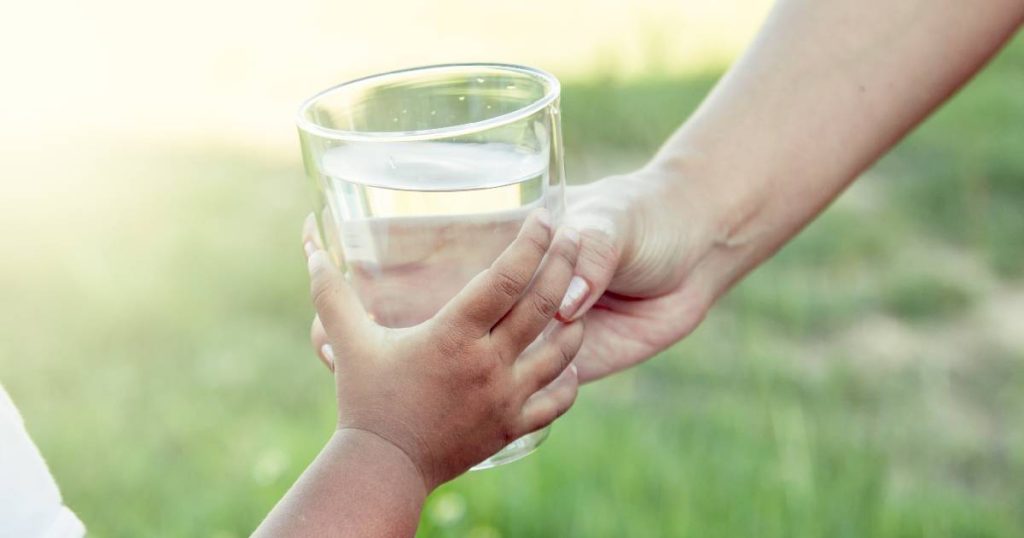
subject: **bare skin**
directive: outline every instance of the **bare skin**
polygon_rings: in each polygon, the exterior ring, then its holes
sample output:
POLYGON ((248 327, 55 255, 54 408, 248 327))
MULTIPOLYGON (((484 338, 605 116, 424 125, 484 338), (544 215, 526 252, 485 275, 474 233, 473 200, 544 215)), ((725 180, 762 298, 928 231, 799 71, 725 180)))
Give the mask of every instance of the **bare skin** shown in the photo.
MULTIPOLYGON (((723 78, 694 115, 687 120, 643 169, 570 189, 567 225, 580 231, 580 244, 573 285, 564 277, 569 292, 557 310, 560 320, 587 320, 577 362, 580 382, 597 379, 642 362, 693 331, 716 301, 737 281, 773 254, 830 204, 853 180, 969 80, 1024 23, 1024 3, 1019 0, 909 0, 901 3, 882 0, 779 0, 751 47, 723 78)), ((341 510, 340 520, 364 520, 405 509, 403 523, 372 535, 411 535, 421 498, 359 496, 345 490, 344 483, 365 484, 329 478, 348 471, 317 468, 300 490, 355 503, 359 511, 341 510)), ((312 340, 324 363, 337 371, 348 359, 332 335, 332 324, 321 314, 313 323, 312 340)), ((303 499, 315 505, 315 498, 299 493, 287 496, 275 513, 303 514, 303 499)), ((394 488, 405 489, 418 467, 410 457, 403 472, 395 471, 394 488)), ((442 477, 463 468, 470 457, 456 454, 450 467, 439 463, 442 477)), ((317 234, 310 227, 306 238, 313 244, 317 234)), ((332 517, 313 509, 312 519, 332 517)))
MULTIPOLYGON (((636 172, 569 189, 566 222, 581 231, 582 243, 573 300, 561 308, 560 319, 587 319, 583 348, 576 362, 582 382, 601 378, 650 358, 695 330, 710 308, 738 280, 768 258, 819 214, 858 176, 961 87, 1003 46, 1024 21, 1024 0, 906 0, 779 0, 752 45, 648 164, 636 172)), ((313 343, 319 350, 322 339, 314 322, 313 343)))
POLYGON ((1003 46, 1024 21, 1024 3, 1019 0, 914 0, 899 2, 880 0, 780 0, 752 44, 700 106, 642 170, 581 188, 571 196, 568 223, 580 229, 583 239, 578 272, 591 283, 592 293, 569 319, 587 318, 587 331, 578 362, 581 381, 597 379, 643 361, 689 334, 702 320, 710 307, 738 280, 776 252, 834 200, 858 176, 963 85, 1003 46), (608 234, 588 222, 613 223, 608 234), (587 308, 600 297, 600 308, 587 308))
MULTIPOLYGON (((581 231, 582 243, 574 299, 561 306, 559 318, 588 320, 583 348, 577 361, 581 381, 591 381, 643 362, 690 333, 731 286, 794 237, 862 172, 966 83, 1017 30, 1024 19, 1022 0, 912 0, 894 3, 884 0, 779 0, 757 38, 692 115, 641 170, 568 189, 567 223, 581 231)), ((315 349, 322 349, 323 334, 314 320, 312 338, 315 349)))
POLYGON ((572 406, 577 390, 577 375, 571 363, 582 342, 583 322, 552 323, 575 266, 580 238, 570 228, 553 235, 544 210, 532 215, 509 247, 433 317, 411 328, 391 329, 375 324, 367 315, 351 287, 326 252, 312 243, 306 243, 313 300, 327 339, 338 357, 333 363, 339 408, 336 432, 313 463, 257 529, 255 536, 413 536, 425 498, 433 489, 467 470, 516 438, 546 426, 572 406))

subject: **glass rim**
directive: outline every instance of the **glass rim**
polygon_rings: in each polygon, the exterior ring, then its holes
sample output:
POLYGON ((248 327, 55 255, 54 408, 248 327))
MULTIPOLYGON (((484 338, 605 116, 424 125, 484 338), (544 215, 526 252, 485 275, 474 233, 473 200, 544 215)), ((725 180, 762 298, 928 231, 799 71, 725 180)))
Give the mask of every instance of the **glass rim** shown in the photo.
POLYGON ((497 63, 451 63, 412 67, 356 78, 330 87, 315 94, 304 101, 300 106, 296 115, 296 122, 299 129, 323 138, 345 141, 408 141, 444 138, 476 133, 523 119, 550 105, 560 95, 560 84, 557 78, 547 71, 522 65, 497 63), (306 117, 306 113, 318 102, 329 94, 347 87, 372 81, 385 81, 390 78, 397 78, 414 73, 425 72, 461 71, 473 68, 483 68, 500 70, 517 73, 542 81, 545 87, 544 95, 528 104, 513 111, 483 120, 444 127, 409 131, 359 131, 330 128, 317 124, 306 117))

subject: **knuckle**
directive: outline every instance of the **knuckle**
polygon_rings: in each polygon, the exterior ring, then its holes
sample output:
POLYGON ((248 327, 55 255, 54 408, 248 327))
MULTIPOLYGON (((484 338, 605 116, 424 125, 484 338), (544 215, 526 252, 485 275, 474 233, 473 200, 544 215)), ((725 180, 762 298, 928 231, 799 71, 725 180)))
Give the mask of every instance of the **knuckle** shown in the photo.
POLYGON ((311 298, 315 308, 318 312, 323 311, 332 305, 334 293, 334 289, 330 280, 326 274, 314 274, 311 287, 311 298))
POLYGON ((575 266, 579 255, 579 249, 567 241, 561 244, 553 253, 559 261, 571 267, 575 266))
POLYGON ((577 322, 565 328, 556 340, 556 351, 559 361, 560 371, 565 369, 572 361, 581 349, 583 341, 583 329, 581 323, 577 322))
POLYGON ((538 316, 544 319, 552 318, 560 305, 562 299, 554 297, 549 291, 543 290, 536 290, 533 295, 532 304, 538 316))
POLYGON ((494 270, 492 281, 492 287, 496 293, 508 298, 517 298, 520 294, 525 285, 524 279, 519 275, 511 272, 500 270, 494 270))
POLYGON ((558 417, 558 409, 554 406, 546 406, 542 411, 538 413, 536 419, 531 426, 531 432, 549 425, 558 417))
POLYGON ((329 263, 320 253, 316 253, 308 260, 308 268, 310 279, 310 293, 315 302, 319 296, 322 300, 328 297, 332 292, 334 282, 331 269, 328 264, 329 263))
POLYGON ((546 237, 539 236, 538 234, 529 234, 523 237, 523 242, 535 255, 542 256, 546 253, 549 245, 549 242, 546 237))
POLYGON ((567 342, 562 342, 558 347, 558 351, 559 371, 561 371, 568 367, 578 353, 580 346, 577 342, 569 341, 567 342))

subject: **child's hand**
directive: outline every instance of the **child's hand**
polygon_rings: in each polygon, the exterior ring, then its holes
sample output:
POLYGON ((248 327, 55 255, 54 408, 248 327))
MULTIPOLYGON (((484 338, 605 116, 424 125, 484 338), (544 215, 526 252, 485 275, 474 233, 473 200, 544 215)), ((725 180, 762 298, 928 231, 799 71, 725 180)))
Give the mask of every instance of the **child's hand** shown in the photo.
POLYGON ((576 368, 569 367, 582 342, 582 323, 556 324, 531 346, 555 315, 572 276, 577 257, 579 238, 573 230, 561 231, 554 239, 543 209, 526 220, 518 236, 490 268, 478 275, 432 319, 408 329, 387 329, 369 320, 356 296, 327 254, 311 242, 306 243, 313 301, 335 358, 334 366, 339 410, 338 428, 368 431, 402 450, 418 469, 428 491, 468 469, 520 436, 546 426, 570 407, 577 393, 576 368))

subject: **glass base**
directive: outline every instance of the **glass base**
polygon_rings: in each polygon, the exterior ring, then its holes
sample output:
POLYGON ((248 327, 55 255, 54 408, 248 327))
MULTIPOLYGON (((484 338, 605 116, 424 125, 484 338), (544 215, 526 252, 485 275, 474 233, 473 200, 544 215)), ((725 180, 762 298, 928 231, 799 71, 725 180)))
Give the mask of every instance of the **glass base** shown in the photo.
POLYGON ((550 425, 542 429, 526 435, 517 439, 492 456, 480 463, 470 469, 472 471, 487 469, 495 467, 516 461, 525 457, 532 453, 548 436, 550 432, 550 425))

